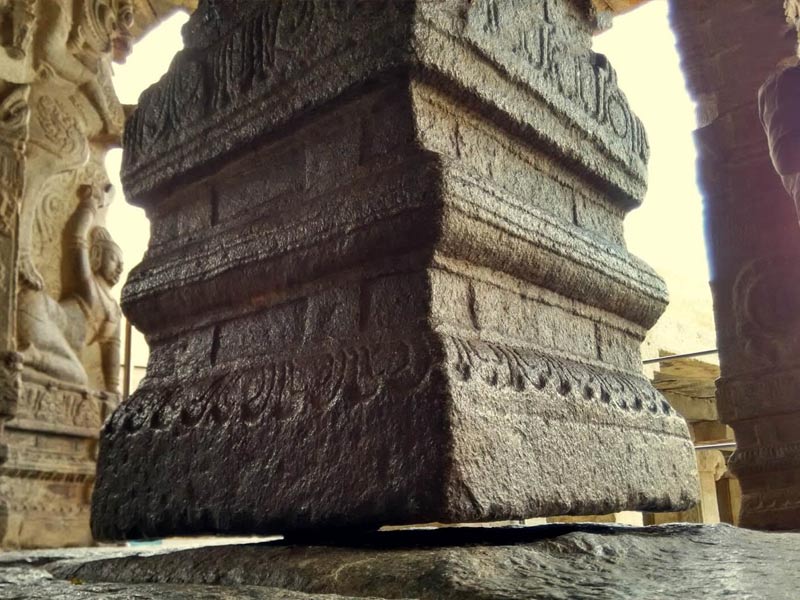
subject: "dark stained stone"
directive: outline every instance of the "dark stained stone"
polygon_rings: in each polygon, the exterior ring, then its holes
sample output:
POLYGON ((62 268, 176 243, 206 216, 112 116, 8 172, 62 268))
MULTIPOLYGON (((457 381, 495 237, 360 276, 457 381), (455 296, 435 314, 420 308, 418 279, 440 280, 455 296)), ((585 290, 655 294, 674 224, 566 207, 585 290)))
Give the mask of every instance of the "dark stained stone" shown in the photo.
POLYGON ((100 540, 204 533, 280 533, 436 522, 461 523, 555 515, 686 509, 697 497, 695 458, 685 423, 642 375, 639 345, 666 305, 664 281, 626 250, 622 234, 623 216, 643 198, 648 148, 642 125, 629 109, 610 64, 590 51, 594 17, 587 0, 342 1, 332 2, 213 2, 202 5, 186 28, 187 49, 177 57, 169 74, 144 95, 125 135, 125 184, 131 201, 148 209, 153 233, 146 259, 133 272, 124 290, 124 311, 152 344, 147 379, 104 426, 93 505, 93 531, 100 540))

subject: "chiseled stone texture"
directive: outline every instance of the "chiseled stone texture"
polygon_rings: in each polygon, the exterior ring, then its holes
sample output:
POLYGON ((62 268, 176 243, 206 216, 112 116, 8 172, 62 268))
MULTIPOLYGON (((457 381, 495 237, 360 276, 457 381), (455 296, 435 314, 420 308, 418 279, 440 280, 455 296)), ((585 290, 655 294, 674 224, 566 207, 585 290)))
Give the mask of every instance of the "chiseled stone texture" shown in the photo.
POLYGON ((696 496, 694 456, 685 423, 642 376, 638 345, 665 307, 664 282, 623 247, 622 219, 644 194, 647 144, 641 124, 629 109, 609 64, 591 52, 592 11, 585 0, 552 0, 540 3, 488 0, 346 2, 220 2, 201 6, 186 28, 187 46, 167 76, 144 95, 126 130, 125 184, 132 200, 146 209, 152 221, 151 248, 124 288, 125 311, 152 344, 147 380, 104 427, 93 507, 93 531, 102 539, 202 532, 258 533, 430 522, 474 522, 563 514, 599 514, 631 509, 654 511, 686 508, 696 496))
POLYGON ((800 556, 800 537, 796 534, 763 533, 726 526, 671 525, 647 528, 583 525, 540 526, 526 529, 423 531, 383 533, 370 536, 350 536, 348 544, 293 545, 289 543, 212 547, 145 555, 127 550, 106 558, 96 551, 46 559, 39 557, 23 562, 24 555, 0 562, 0 598, 60 598, 66 600, 100 598, 242 598, 246 599, 369 598, 436 600, 489 600, 554 599, 588 600, 657 598, 662 599, 702 598, 709 600, 736 598, 779 600, 795 597, 800 578, 795 567, 800 556))

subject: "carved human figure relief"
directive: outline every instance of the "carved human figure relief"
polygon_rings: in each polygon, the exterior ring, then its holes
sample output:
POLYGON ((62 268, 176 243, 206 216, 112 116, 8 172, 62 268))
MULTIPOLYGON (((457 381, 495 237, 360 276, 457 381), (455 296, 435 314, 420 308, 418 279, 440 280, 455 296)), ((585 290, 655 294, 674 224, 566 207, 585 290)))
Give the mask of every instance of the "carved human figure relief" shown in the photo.
POLYGON ((93 344, 100 345, 104 388, 111 392, 118 392, 119 383, 121 311, 110 290, 119 280, 123 267, 121 251, 105 228, 96 224, 97 212, 110 202, 112 188, 108 183, 102 190, 96 186, 83 185, 79 188, 80 204, 68 223, 65 233, 66 250, 64 257, 65 289, 62 298, 57 302, 42 290, 24 290, 20 295, 18 326, 20 350, 28 367, 57 379, 80 385, 88 385, 88 379, 80 357, 84 349, 93 344))
POLYGON ((13 60, 20 60, 25 58, 29 52, 34 30, 35 16, 34 8, 35 0, 1 0, 0 5, 0 27, 4 33, 2 40, 2 48, 6 56, 13 60))
POLYGON ((0 104, 0 235, 9 236, 14 226, 14 219, 19 198, 23 189, 25 141, 27 137, 30 113, 28 100, 30 90, 29 86, 12 85, 10 90, 0 104))
POLYGON ((129 49, 133 17, 132 0, 36 0, 32 67, 29 72, 31 122, 26 154, 26 179, 19 210, 19 278, 24 287, 40 291, 45 284, 34 264, 32 249, 33 227, 45 184, 54 176, 75 171, 89 161, 91 143, 103 143, 108 147, 119 144, 124 120, 122 108, 113 92, 109 62, 113 58, 123 60, 129 49))

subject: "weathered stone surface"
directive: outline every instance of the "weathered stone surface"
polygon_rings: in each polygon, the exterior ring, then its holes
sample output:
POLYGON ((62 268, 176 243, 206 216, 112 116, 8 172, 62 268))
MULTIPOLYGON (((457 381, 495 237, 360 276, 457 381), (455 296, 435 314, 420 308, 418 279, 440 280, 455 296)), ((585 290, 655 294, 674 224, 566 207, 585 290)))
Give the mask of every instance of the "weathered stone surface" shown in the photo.
POLYGON ((467 530, 385 533, 375 536, 351 537, 349 544, 304 546, 282 543, 204 548, 185 551, 103 559, 97 551, 43 563, 41 557, 32 558, 27 569, 21 561, 0 563, 0 598, 239 598, 326 598, 335 593, 348 598, 405 598, 447 600, 574 599, 702 598, 710 600, 728 598, 784 599, 794 597, 800 578, 794 566, 800 557, 800 537, 796 534, 761 533, 722 526, 679 525, 642 528, 584 524, 511 530, 467 530), (67 585, 67 579, 84 584, 67 585))
MULTIPOLYGON (((247 600, 355 600, 355 597, 332 595, 305 594, 281 589, 247 586, 178 585, 118 584, 90 584, 53 580, 45 570, 15 569, 7 574, 0 573, 0 600, 51 600, 55 598, 62 600, 247 600)), ((359 600, 369 600, 369 598, 359 597, 359 600)))
MULTIPOLYGON (((695 134, 699 151, 699 177, 704 196, 721 374, 716 386, 720 419, 733 427, 738 447, 729 465, 743 486, 741 525, 761 528, 794 529, 800 528, 800 416, 796 392, 800 377, 800 235, 793 205, 772 165, 769 145, 759 120, 758 89, 779 64, 796 54, 795 36, 786 36, 785 16, 780 2, 733 0, 724 4, 708 0, 687 3, 672 0, 671 13, 686 67, 689 89, 698 102, 699 128, 695 134)), ((796 122, 784 121, 786 129, 780 133, 774 105, 762 93, 762 108, 773 135, 776 165, 785 175, 792 170, 792 144, 783 144, 797 131, 796 122)))
POLYGON ((121 59, 127 46, 131 4, 125 0, 6 0, 0 7, 0 270, 0 470, 0 546, 84 545, 92 541, 88 526, 88 500, 94 475, 94 457, 99 427, 118 399, 121 312, 110 291, 121 273, 121 254, 103 226, 108 205, 108 179, 102 163, 106 152, 121 137, 124 115, 111 85, 111 55, 121 59))
POLYGON ((624 248, 621 219, 644 195, 647 145, 641 123, 632 114, 605 59, 591 53, 592 10, 585 0, 404 2, 227 2, 201 6, 185 29, 187 46, 163 80, 144 95, 126 130, 125 184, 133 202, 145 207, 153 223, 150 249, 123 290, 126 313, 153 344, 147 380, 104 428, 93 516, 95 534, 109 539, 197 532, 269 532, 430 522, 469 522, 561 514, 601 514, 627 509, 661 510, 687 506, 696 495, 694 459, 685 424, 641 374, 639 344, 666 304, 662 280, 624 248))

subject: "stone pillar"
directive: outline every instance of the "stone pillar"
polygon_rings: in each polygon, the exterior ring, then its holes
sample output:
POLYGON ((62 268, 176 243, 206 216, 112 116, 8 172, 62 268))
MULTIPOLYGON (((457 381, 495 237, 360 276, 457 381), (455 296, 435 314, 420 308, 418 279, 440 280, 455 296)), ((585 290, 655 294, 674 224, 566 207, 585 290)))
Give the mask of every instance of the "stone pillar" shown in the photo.
POLYGON ((132 16, 127 0, 9 0, 0 7, 0 247, 0 479, 0 547, 29 547, 86 545, 90 543, 89 506, 100 426, 117 402, 120 309, 109 293, 122 268, 119 251, 102 226, 110 197, 102 160, 109 146, 119 142, 124 115, 111 87, 111 49, 126 49, 126 28, 132 16))
POLYGON ((622 217, 644 197, 648 148, 642 125, 631 112, 607 61, 591 52, 594 15, 587 0, 520 2, 509 0, 253 1, 202 3, 184 31, 186 47, 163 80, 144 94, 126 129, 123 179, 129 199, 146 209, 153 226, 147 259, 133 271, 123 293, 125 312, 152 344, 146 381, 103 428, 92 527, 101 539, 217 532, 265 532, 522 519, 536 516, 686 508, 696 497, 695 462, 685 423, 641 374, 639 344, 665 307, 664 282, 624 248, 622 217))
POLYGON ((726 470, 726 462, 722 452, 715 450, 702 450, 697 452, 698 471, 699 475, 701 494, 700 502, 697 507, 700 513, 700 518, 699 522, 711 524, 720 523, 720 514, 717 490, 717 483, 722 477, 726 470))
POLYGON ((742 526, 773 529, 800 529, 800 404, 796 398, 800 377, 800 233, 793 205, 772 165, 757 106, 758 89, 780 61, 794 52, 794 36, 785 35, 787 29, 781 0, 700 0, 689 2, 672 0, 672 21, 678 37, 690 91, 698 103, 698 127, 696 137, 699 153, 700 184, 704 195, 721 374, 717 390, 720 418, 734 428, 738 449, 729 465, 740 481, 743 494, 741 520, 742 526))

